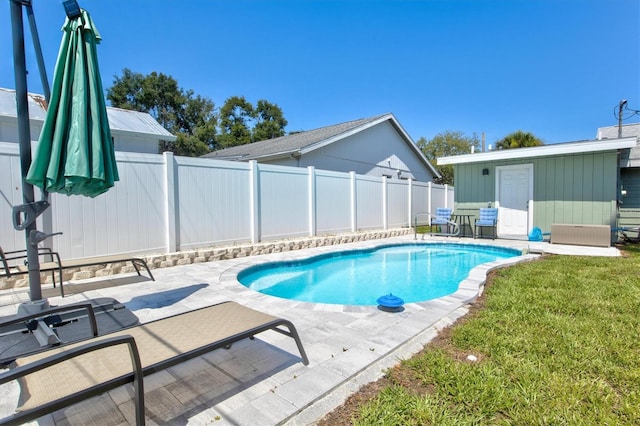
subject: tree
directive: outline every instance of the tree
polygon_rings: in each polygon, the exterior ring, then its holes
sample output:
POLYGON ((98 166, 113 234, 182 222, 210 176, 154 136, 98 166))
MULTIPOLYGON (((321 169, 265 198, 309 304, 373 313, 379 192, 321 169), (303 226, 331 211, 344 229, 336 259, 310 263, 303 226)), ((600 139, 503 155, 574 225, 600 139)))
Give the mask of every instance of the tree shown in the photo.
POLYGON ((162 126, 178 138, 175 142, 161 142, 161 150, 170 150, 178 155, 191 156, 200 156, 214 149, 219 149, 284 136, 287 123, 282 111, 278 106, 263 99, 259 100, 255 108, 244 97, 234 96, 227 99, 220 111, 216 112, 214 103, 209 99, 195 94, 192 90, 184 91, 173 77, 154 71, 146 76, 124 68, 121 76, 114 76, 113 86, 107 89, 107 98, 114 107, 149 113, 162 126))
POLYGON ((454 184, 454 170, 452 165, 437 165, 437 158, 447 156, 472 153, 472 147, 475 149, 479 148, 480 142, 475 133, 469 137, 458 131, 446 131, 435 135, 430 141, 422 137, 416 142, 419 147, 433 166, 437 169, 441 176, 441 179, 436 179, 436 183, 445 184, 454 184))
POLYGON ((506 136, 500 140, 496 144, 496 149, 508 149, 539 146, 544 145, 543 141, 538 138, 531 133, 518 130, 506 136))
POLYGON ((227 99, 220 110, 220 135, 218 138, 218 148, 225 148, 245 144, 252 142, 250 124, 254 120, 255 114, 252 104, 243 97, 234 96, 227 99))
POLYGON ((199 156, 211 151, 215 145, 217 118, 215 114, 214 103, 209 99, 195 95, 193 91, 185 91, 179 87, 177 81, 172 77, 159 73, 153 72, 145 76, 125 68, 121 77, 114 76, 114 85, 107 90, 107 98, 111 103, 115 107, 149 113, 160 124, 177 138, 176 143, 164 143, 161 148, 172 151, 178 155, 191 156, 199 156))
POLYGON ((259 100, 255 109, 256 124, 255 125, 252 132, 252 141, 255 142, 280 137, 285 135, 285 128, 288 122, 284 117, 281 109, 275 104, 273 104, 265 100, 259 100))
POLYGON ((215 147, 216 141, 218 117, 215 112, 214 103, 208 99, 195 94, 189 90, 186 95, 186 101, 178 116, 178 123, 180 128, 180 132, 196 139, 196 141, 201 142, 207 149, 205 153, 210 151, 215 147))
POLYGON ((113 86, 107 90, 107 97, 113 106, 124 109, 147 112, 147 108, 141 105, 142 93, 144 76, 139 73, 135 73, 125 67, 122 77, 114 76, 113 86))

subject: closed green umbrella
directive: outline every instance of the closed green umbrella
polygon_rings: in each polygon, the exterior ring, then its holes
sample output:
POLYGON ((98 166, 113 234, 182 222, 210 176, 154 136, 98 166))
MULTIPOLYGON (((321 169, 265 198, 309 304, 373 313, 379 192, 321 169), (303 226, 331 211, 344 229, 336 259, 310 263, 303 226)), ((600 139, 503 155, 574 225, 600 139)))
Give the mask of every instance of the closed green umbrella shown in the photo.
POLYGON ((64 33, 55 69, 50 100, 44 124, 26 180, 30 184, 37 186, 48 192, 55 192, 70 195, 82 195, 94 197, 105 192, 119 180, 96 53, 96 46, 101 38, 87 11, 81 10, 80 16, 66 20, 62 29, 64 33))

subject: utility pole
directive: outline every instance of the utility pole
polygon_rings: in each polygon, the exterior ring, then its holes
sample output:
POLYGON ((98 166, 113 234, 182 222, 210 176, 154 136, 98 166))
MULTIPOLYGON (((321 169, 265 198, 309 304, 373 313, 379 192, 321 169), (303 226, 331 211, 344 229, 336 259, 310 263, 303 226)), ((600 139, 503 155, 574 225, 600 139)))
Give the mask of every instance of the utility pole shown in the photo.
POLYGON ((622 138, 622 115, 623 107, 627 104, 627 100, 621 100, 619 104, 618 119, 618 138, 622 138))

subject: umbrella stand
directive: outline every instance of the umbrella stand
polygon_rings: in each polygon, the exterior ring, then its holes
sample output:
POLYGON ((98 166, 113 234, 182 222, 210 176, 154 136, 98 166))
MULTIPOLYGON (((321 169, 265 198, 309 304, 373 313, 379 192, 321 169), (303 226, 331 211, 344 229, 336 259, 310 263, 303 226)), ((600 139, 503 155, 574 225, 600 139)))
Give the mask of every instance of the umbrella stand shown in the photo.
MULTIPOLYGON (((43 189, 41 201, 35 201, 33 185, 25 180, 32 161, 31 150, 30 119, 28 107, 27 73, 25 53, 22 5, 26 10, 32 36, 39 71, 46 102, 49 103, 51 95, 31 0, 10 0, 16 92, 16 104, 22 185, 23 205, 13 206, 13 220, 14 230, 25 231, 30 298, 32 302, 42 300, 38 251, 38 244, 54 234, 48 234, 38 231, 36 225, 36 219, 50 206, 47 191, 43 189)), ((76 0, 67 0, 62 3, 68 17, 74 18, 80 15, 80 10, 76 0)))
MULTIPOLYGON (((37 234, 36 219, 49 206, 46 193, 43 193, 43 201, 34 202, 34 186, 25 182, 26 175, 31 163, 31 140, 29 120, 27 80, 22 9, 23 4, 28 10, 33 38, 37 40, 37 32, 30 1, 24 1, 10 0, 16 94, 16 102, 18 126, 18 133, 22 182, 23 205, 15 206, 13 210, 13 220, 15 230, 25 230, 30 297, 31 302, 37 302, 42 300, 38 251, 37 244, 31 236, 37 234)), ((38 62, 46 91, 49 92, 46 75, 42 75, 44 68, 39 41, 34 43, 39 58, 38 62)), ((46 306, 46 302, 38 302, 37 306, 46 306)))
MULTIPOLYGON (((18 315, 36 314, 50 307, 48 301, 42 298, 38 244, 51 236, 60 233, 48 234, 37 230, 36 219, 50 206, 47 189, 43 187, 41 201, 34 201, 34 185, 26 180, 32 161, 30 125, 30 117, 28 107, 27 75, 25 53, 22 5, 26 9, 31 28, 31 32, 46 100, 49 105, 51 95, 32 9, 31 0, 9 0, 10 3, 16 88, 16 104, 22 185, 23 205, 13 206, 13 225, 16 230, 25 232, 29 283, 30 301, 18 305, 18 315)), ((124 326, 138 322, 138 318, 113 298, 90 299, 91 304, 111 319, 103 323, 101 327, 117 324, 124 326), (117 322, 112 318, 118 318, 117 322)), ((42 320, 38 320, 36 329, 32 333, 41 347, 59 344, 61 341, 56 332, 42 320)), ((75 19, 82 15, 76 0, 66 0, 62 2, 68 19, 75 19)), ((95 191, 88 195, 93 196, 105 191, 110 186, 102 186, 99 192, 95 191)), ((15 344, 14 349, 24 347, 15 344)), ((117 181, 117 168, 114 173, 117 181)))

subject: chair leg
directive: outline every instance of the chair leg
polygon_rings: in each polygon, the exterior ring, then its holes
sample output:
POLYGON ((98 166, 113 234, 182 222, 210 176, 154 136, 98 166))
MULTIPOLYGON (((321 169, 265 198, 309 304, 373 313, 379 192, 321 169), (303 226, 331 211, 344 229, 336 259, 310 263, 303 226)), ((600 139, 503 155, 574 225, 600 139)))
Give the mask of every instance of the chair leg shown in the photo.
POLYGON ((63 280, 63 271, 61 267, 57 270, 59 271, 60 285, 60 289, 61 297, 65 298, 64 297, 63 280))

